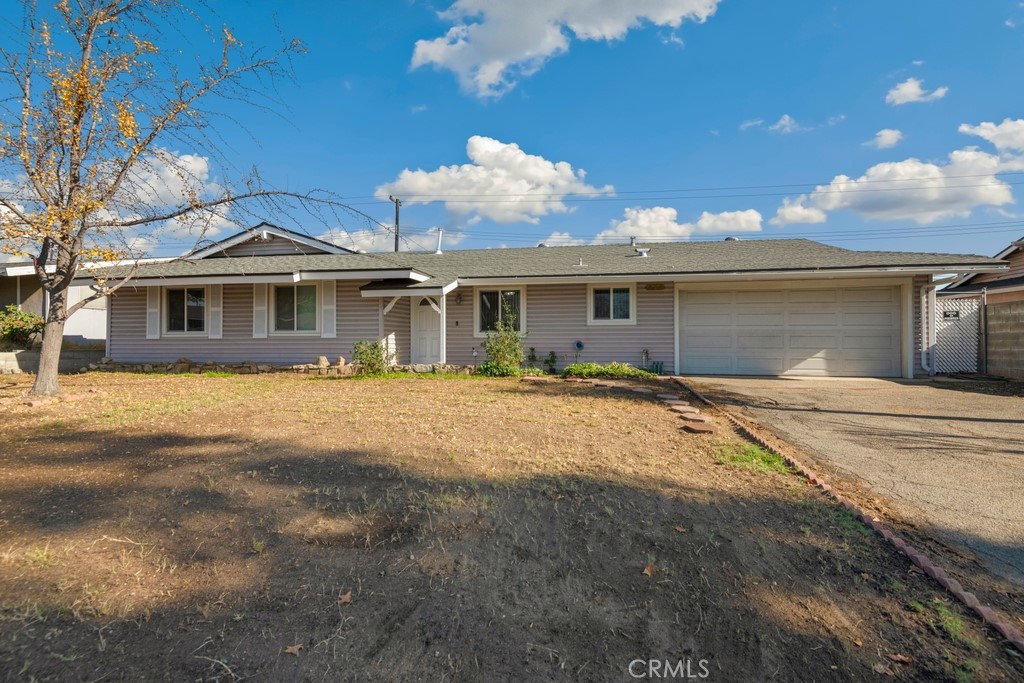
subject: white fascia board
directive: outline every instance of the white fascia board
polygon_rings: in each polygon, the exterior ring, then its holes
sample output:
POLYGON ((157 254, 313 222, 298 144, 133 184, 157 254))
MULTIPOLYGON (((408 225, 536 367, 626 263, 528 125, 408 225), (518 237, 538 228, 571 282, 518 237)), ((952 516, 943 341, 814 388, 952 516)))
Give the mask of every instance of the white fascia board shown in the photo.
POLYGON ((274 283, 292 283, 296 281, 294 274, 280 274, 276 275, 228 276, 207 276, 152 278, 132 278, 128 284, 140 287, 186 285, 229 284, 274 283))
POLYGON ((409 279, 418 282, 423 282, 431 278, 413 270, 399 270, 373 270, 351 271, 300 271, 298 275, 300 280, 342 280, 409 279))
MULTIPOLYGON (((90 270, 112 267, 138 264, 140 265, 169 262, 177 259, 180 257, 163 257, 155 258, 141 259, 137 261, 133 260, 116 261, 88 262, 79 267, 79 273, 90 270)), ((32 275, 36 274, 35 266, 27 265, 7 268, 5 273, 9 276, 17 276, 32 275)), ((45 272, 50 273, 54 273, 56 269, 55 265, 50 264, 45 267, 45 272)))
POLYGON ((938 268, 931 266, 835 270, 735 272, 727 273, 590 275, 500 278, 459 278, 459 286, 499 286, 533 284, 644 282, 701 281, 709 282, 724 281, 797 279, 831 279, 867 277, 882 277, 898 275, 958 273, 970 270, 977 272, 997 272, 1008 269, 1004 266, 960 266, 938 268))
POLYGON ((399 288, 397 289, 361 291, 361 297, 366 298, 411 297, 412 296, 440 296, 446 293, 442 288, 399 288))

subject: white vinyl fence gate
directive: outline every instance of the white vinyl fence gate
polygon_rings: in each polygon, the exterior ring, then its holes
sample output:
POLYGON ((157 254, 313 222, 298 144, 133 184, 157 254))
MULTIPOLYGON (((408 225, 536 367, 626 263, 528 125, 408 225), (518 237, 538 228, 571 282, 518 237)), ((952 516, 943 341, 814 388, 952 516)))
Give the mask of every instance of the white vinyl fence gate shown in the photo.
POLYGON ((963 298, 941 297, 937 299, 935 310, 935 346, 934 361, 936 373, 978 372, 979 368, 979 341, 982 303, 980 298, 963 298))

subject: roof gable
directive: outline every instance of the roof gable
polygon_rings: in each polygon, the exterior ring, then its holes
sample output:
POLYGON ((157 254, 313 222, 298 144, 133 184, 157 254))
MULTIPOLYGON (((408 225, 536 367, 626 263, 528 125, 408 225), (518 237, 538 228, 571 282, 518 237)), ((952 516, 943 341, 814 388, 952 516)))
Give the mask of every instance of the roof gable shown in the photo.
MULTIPOLYGON (((1010 262, 1010 271, 1012 275, 1019 269, 1013 264, 1024 258, 1024 236, 1023 238, 1014 241, 1006 248, 993 257, 994 259, 1008 261, 1010 262)), ((960 289, 972 282, 979 273, 968 273, 955 280, 943 290, 948 291, 956 289, 960 289)), ((992 280, 1001 279, 997 277, 992 280)))
POLYGON ((193 251, 187 258, 196 259, 250 256, 306 255, 321 254, 348 254, 354 252, 322 240, 263 222, 254 227, 231 236, 207 247, 193 251))

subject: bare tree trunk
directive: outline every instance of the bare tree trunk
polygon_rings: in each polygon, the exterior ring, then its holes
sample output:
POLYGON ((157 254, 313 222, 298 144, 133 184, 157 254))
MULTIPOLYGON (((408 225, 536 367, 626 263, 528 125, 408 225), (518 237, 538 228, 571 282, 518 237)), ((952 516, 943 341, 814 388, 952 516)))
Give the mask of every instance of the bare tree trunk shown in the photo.
POLYGON ((51 293, 49 306, 47 312, 38 371, 34 384, 30 392, 31 396, 54 396, 62 393, 59 383, 58 372, 62 345, 65 320, 67 289, 59 289, 51 293))

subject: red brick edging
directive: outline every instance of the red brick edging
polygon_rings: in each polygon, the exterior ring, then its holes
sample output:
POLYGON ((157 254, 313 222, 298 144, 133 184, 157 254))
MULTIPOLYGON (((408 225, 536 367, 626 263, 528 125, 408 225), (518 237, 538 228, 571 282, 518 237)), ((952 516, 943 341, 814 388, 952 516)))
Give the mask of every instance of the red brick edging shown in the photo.
POLYGON ((960 582, 951 577, 928 557, 914 548, 904 539, 880 522, 867 514, 852 502, 836 492, 818 475, 789 454, 781 452, 762 437, 729 412, 723 409, 691 386, 679 379, 674 379, 677 383, 703 402, 719 411, 746 436, 762 447, 781 457, 809 480, 910 559, 919 568, 963 604, 978 614, 984 622, 993 628, 1018 650, 1024 654, 1024 634, 1008 622, 1001 621, 998 614, 988 606, 982 604, 975 594, 964 589, 960 582))

